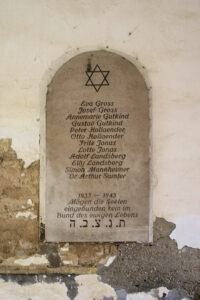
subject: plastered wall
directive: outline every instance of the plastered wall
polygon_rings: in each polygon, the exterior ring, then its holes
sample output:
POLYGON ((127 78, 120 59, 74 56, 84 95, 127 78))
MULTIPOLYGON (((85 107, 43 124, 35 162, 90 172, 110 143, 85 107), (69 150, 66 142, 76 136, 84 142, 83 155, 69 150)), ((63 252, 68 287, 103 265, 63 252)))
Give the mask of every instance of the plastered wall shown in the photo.
MULTIPOLYGON (((170 236, 177 241, 179 249, 185 246, 200 248, 200 241, 199 237, 200 227, 199 185, 200 171, 199 165, 200 157, 199 147, 200 143, 199 119, 200 111, 200 86, 199 82, 200 74, 200 0, 170 0, 166 1, 154 0, 51 0, 0 0, 0 125, 0 138, 7 138, 12 139, 12 146, 19 159, 23 159, 25 163, 25 168, 41 159, 41 182, 43 182, 44 156, 45 147, 44 140, 45 125, 44 112, 47 86, 56 72, 62 64, 72 57, 85 51, 104 49, 120 54, 134 63, 142 73, 149 87, 152 101, 151 106, 152 128, 151 132, 152 154, 152 191, 153 213, 154 218, 161 217, 176 224, 170 236)), ((29 212, 34 215, 40 204, 42 219, 44 222, 44 213, 45 189, 41 183, 40 190, 40 203, 36 202, 36 206, 32 209, 30 199, 19 198, 23 205, 28 205, 29 212)), ((16 162, 16 158, 6 141, 6 148, 9 153, 6 160, 11 156, 12 160, 16 162)), ((25 216, 19 215, 34 223, 36 219, 26 214, 25 216)), ((25 170, 22 163, 18 160, 19 170, 25 170)), ((36 231, 33 236, 37 238, 36 231)), ((21 176, 19 171, 16 176, 21 176)))
POLYGON ((152 0, 148 1, 140 0, 115 0, 105 1, 78 0, 18 1, 1 1, 0 17, 1 29, 0 40, 1 44, 0 93, 1 93, 0 132, 1 137, 13 138, 13 146, 19 157, 23 159, 27 166, 39 157, 40 109, 44 102, 47 84, 60 66, 71 57, 86 50, 107 49, 122 54, 134 62, 138 60, 140 65, 144 66, 143 74, 152 90, 152 164, 154 216, 163 217, 176 223, 178 227, 172 236, 178 240, 180 248, 185 244, 195 247, 200 247, 200 241, 197 235, 200 229, 199 180, 200 175, 199 162, 199 147, 200 143, 199 120, 200 106, 199 102, 200 90, 199 80, 200 70, 200 41, 199 36, 200 16, 200 4, 198 0, 172 0, 166 1, 152 0))

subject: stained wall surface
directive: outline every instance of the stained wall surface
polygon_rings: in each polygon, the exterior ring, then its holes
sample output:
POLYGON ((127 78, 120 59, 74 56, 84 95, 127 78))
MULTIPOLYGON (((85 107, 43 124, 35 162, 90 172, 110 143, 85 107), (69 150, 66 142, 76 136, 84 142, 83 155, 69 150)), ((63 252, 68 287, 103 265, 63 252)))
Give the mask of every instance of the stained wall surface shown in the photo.
MULTIPOLYGON (((106 1, 88 0, 49 0, 31 0, 1 1, 0 18, 1 31, 0 40, 1 44, 0 53, 1 66, 0 71, 0 137, 12 139, 12 151, 9 139, 1 143, 1 151, 4 162, 1 184, 4 180, 4 188, 0 193, 7 198, 8 207, 16 198, 25 209, 12 208, 14 214, 24 227, 24 220, 28 219, 31 224, 36 224, 38 208, 38 179, 34 179, 34 184, 30 186, 30 179, 38 176, 38 159, 44 168, 44 111, 47 86, 60 66, 74 56, 86 51, 107 49, 123 56, 135 64, 143 75, 149 88, 152 101, 151 107, 152 129, 151 135, 152 145, 152 190, 153 216, 165 218, 176 225, 170 236, 177 241, 179 250, 185 246, 200 248, 199 232, 200 228, 199 181, 200 174, 199 163, 199 153, 200 137, 199 124, 200 106, 199 102, 200 90, 199 80, 200 76, 200 41, 199 37, 200 19, 200 4, 198 0, 171 0, 167 1, 115 0, 106 1), (25 161, 25 167, 22 161, 17 160, 16 156, 25 161), (23 179, 26 171, 29 179, 23 179), (3 173, 9 169, 8 173, 3 173)), ((33 255, 38 232, 32 231, 31 244, 24 243, 25 254, 33 255)), ((40 200, 42 217, 44 213, 44 186, 40 186, 41 195, 40 200)), ((25 230, 17 238, 13 235, 16 245, 21 239, 27 242, 25 230)), ((44 256, 37 257, 33 260, 43 265, 47 263, 44 256)), ((14 247, 2 247, 6 258, 6 252, 15 253, 14 247)), ((8 208, 2 204, 2 209, 9 217, 8 208)), ((13 219, 12 228, 14 229, 17 223, 13 219)), ((23 263, 31 264, 31 260, 23 263)), ((103 257, 107 250, 103 250, 103 257)), ((66 261, 72 260, 68 257, 66 261)))
POLYGON ((155 0, 147 1, 132 0, 92 1, 31 1, 20 0, 16 1, 1 1, 1 63, 0 76, 1 110, 0 137, 8 137, 13 139, 13 146, 19 157, 24 159, 27 165, 39 158, 40 106, 44 102, 47 85, 60 66, 70 58, 77 54, 87 50, 109 49, 125 56, 134 62, 138 61, 149 86, 152 90, 152 130, 153 160, 152 164, 154 216, 164 217, 175 222, 178 226, 176 236, 181 246, 187 244, 198 248, 200 243, 196 236, 200 226, 198 215, 200 214, 198 181, 200 173, 198 165, 200 136, 198 128, 199 120, 199 96, 200 92, 199 77, 200 68, 199 51, 200 46, 199 33, 199 23, 200 5, 198 0, 186 1, 159 1, 155 0), (182 237, 182 228, 184 233, 182 237))

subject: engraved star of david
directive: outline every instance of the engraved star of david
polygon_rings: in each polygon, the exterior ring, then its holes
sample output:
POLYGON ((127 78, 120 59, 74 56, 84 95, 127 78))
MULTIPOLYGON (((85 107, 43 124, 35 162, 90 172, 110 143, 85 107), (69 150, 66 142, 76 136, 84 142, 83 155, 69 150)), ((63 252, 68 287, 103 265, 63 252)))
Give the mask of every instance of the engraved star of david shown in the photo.
POLYGON ((97 93, 99 91, 102 86, 108 86, 109 84, 107 77, 110 71, 102 71, 99 66, 98 63, 93 70, 94 71, 86 71, 86 73, 88 77, 88 79, 85 85, 88 86, 93 86, 97 93))

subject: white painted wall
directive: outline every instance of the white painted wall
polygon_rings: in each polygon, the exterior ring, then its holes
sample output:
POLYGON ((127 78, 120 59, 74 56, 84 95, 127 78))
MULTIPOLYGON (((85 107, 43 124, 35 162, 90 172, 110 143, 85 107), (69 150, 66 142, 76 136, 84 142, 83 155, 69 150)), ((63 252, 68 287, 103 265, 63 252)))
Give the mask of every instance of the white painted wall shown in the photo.
POLYGON ((88 50, 105 49, 108 45, 110 50, 124 55, 133 62, 137 57, 139 62, 145 66, 144 74, 152 88, 152 94, 153 182, 153 193, 154 215, 175 221, 178 225, 172 236, 176 238, 180 247, 186 244, 193 247, 200 247, 199 233, 200 229, 200 184, 200 132, 199 128, 200 114, 200 0, 194 0, 75 0, 0 0, 0 101, 0 137, 11 137, 13 141, 13 146, 20 158, 24 159, 27 165, 39 158, 40 106, 44 101, 47 84, 61 65, 74 55, 88 50))

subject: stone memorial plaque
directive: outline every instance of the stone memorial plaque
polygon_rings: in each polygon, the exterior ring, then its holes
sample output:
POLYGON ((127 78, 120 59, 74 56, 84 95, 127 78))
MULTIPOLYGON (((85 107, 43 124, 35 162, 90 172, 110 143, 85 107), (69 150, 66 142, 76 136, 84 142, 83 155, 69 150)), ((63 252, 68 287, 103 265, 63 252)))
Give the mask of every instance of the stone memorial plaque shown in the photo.
POLYGON ((46 240, 52 242, 70 242, 137 241, 144 242, 149 241, 150 215, 149 192, 149 108, 148 89, 142 76, 133 64, 119 55, 105 51, 85 52, 73 58, 61 67, 57 72, 48 88, 46 108, 46 188, 47 192, 46 207, 46 240))

